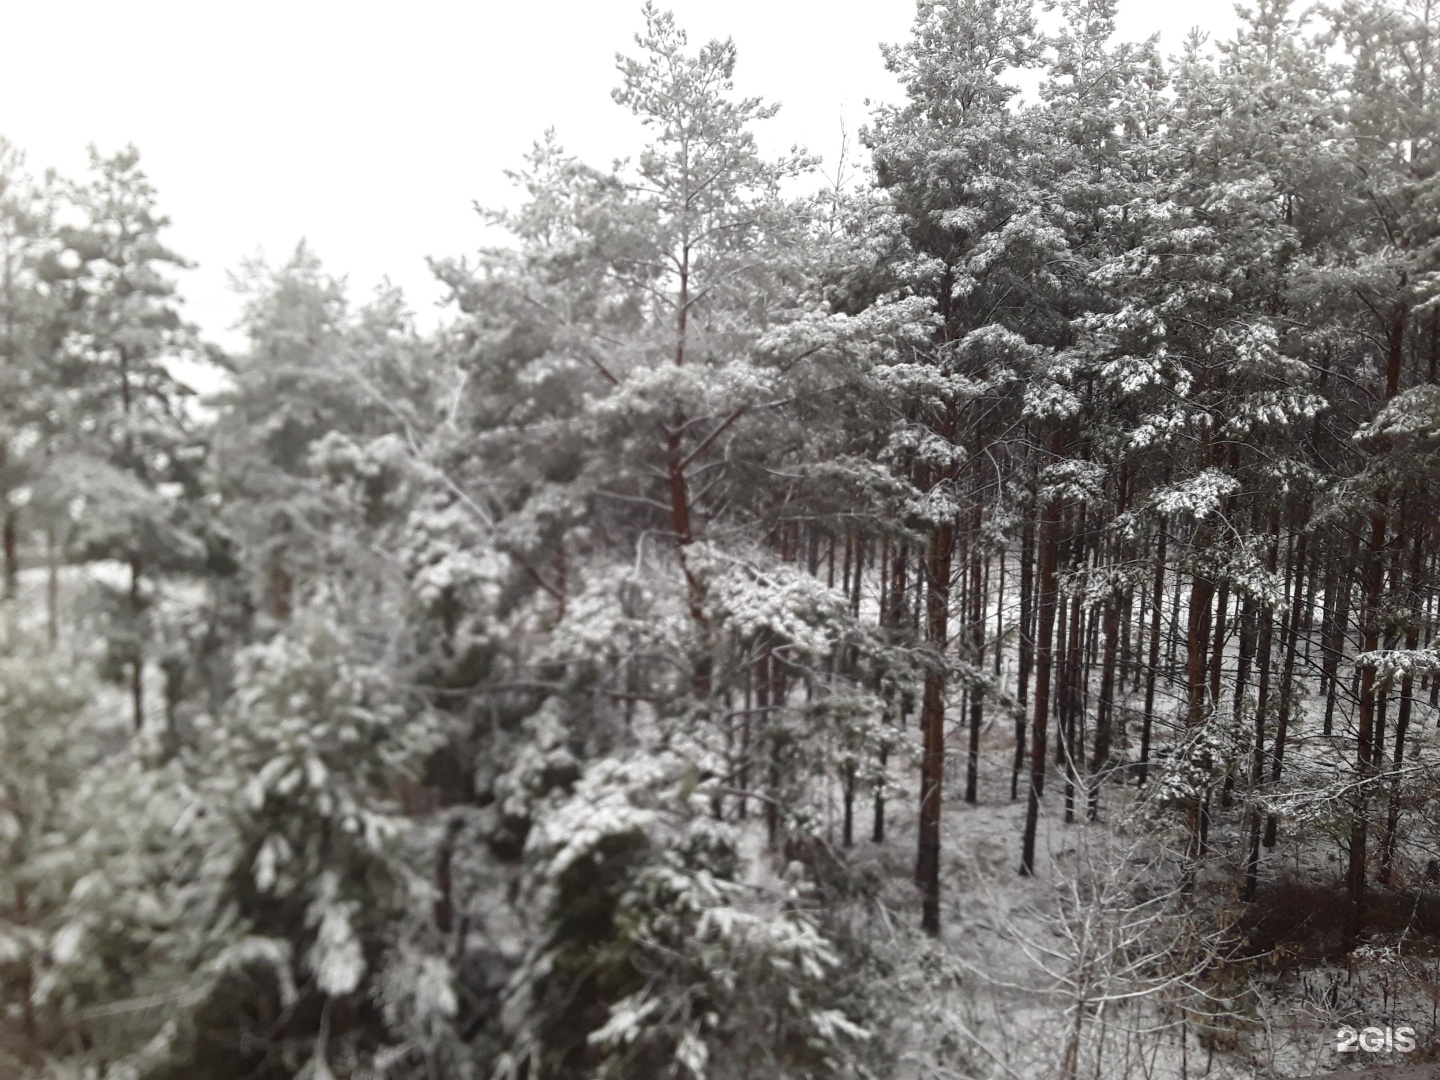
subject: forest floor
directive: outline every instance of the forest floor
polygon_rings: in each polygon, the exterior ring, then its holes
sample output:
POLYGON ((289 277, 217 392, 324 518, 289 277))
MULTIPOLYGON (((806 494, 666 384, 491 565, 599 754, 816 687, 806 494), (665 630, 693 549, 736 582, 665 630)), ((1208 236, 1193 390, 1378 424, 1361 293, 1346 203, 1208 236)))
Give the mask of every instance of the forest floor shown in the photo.
MULTIPOLYGON (((976 805, 963 802, 966 734, 953 734, 942 823, 942 938, 961 987, 945 1001, 933 1003, 969 1055, 976 1076, 1048 1080, 1069 1038, 1080 1044, 1081 1075, 1103 1080, 1159 1077, 1264 1080, 1334 1074, 1440 1080, 1440 1042, 1435 1013, 1440 1000, 1440 902, 1422 907, 1412 886, 1419 880, 1416 859, 1397 860, 1395 888, 1378 891, 1365 946, 1348 955, 1343 946, 1343 856, 1336 845, 1299 841, 1282 821, 1276 846, 1262 852, 1259 893, 1250 906, 1239 903, 1246 843, 1243 808, 1214 806, 1210 829, 1211 859, 1195 888, 1195 903, 1222 932, 1172 924, 1159 907, 1134 900, 1173 891, 1175 862, 1155 858, 1163 843, 1135 812, 1139 789, 1134 777, 1104 785, 1096 822, 1087 822, 1083 790, 1077 790, 1074 823, 1064 821, 1064 772, 1052 767, 1041 804, 1035 877, 1017 874, 1026 799, 1009 799, 1015 739, 1007 719, 988 727, 981 739, 976 805), (1137 949, 1195 966, 1205 973, 1193 982, 1214 996, 1209 1007, 1179 1007, 1181 985, 1124 970, 1137 949), (1337 1033, 1344 1026, 1413 1027, 1418 1045, 1414 1052, 1338 1053, 1337 1033), (1075 882, 1088 881, 1104 902, 1086 906, 1075 882)), ((918 924, 919 894, 912 886, 917 809, 913 796, 889 801, 885 843, 870 842, 870 805, 857 805, 853 860, 873 864, 892 885, 883 895, 897 923, 918 924)), ((1327 767, 1337 741, 1314 733, 1319 718, 1301 717, 1287 764, 1298 775, 1327 767)), ((1439 743, 1429 714, 1411 730, 1415 747, 1439 743)), ((919 768, 911 764, 904 785, 917 791, 919 768)))

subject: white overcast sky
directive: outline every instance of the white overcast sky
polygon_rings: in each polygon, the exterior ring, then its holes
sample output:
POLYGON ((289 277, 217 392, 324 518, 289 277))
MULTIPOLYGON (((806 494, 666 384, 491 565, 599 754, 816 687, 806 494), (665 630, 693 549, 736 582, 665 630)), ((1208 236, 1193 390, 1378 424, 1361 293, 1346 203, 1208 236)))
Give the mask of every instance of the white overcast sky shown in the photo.
MULTIPOLYGON (((613 55, 630 49, 641 21, 639 0, 337 2, 333 0, 170 0, 0 0, 0 132, 26 151, 30 168, 80 175, 89 142, 107 153, 133 141, 173 223, 169 244, 199 265, 181 281, 188 316, 213 340, 234 346, 238 302, 227 286, 227 272, 258 251, 280 263, 304 236, 332 273, 346 275, 357 302, 388 274, 429 324, 439 292, 424 263, 425 256, 470 253, 483 241, 472 203, 498 207, 514 199, 505 174, 548 125, 569 150, 601 166, 632 151, 638 129, 608 93, 617 81, 613 55)), ((781 113, 761 130, 762 145, 777 150, 798 142, 832 163, 840 144, 842 117, 852 133, 866 118, 865 100, 895 100, 898 89, 881 64, 878 43, 904 41, 913 15, 913 0, 673 0, 669 5, 694 44, 712 37, 733 36, 738 49, 737 90, 782 103, 781 113)), ((1121 36, 1134 39, 1160 32, 1163 52, 1173 53, 1193 25, 1228 38, 1236 22, 1230 0, 1121 0, 1121 36)))

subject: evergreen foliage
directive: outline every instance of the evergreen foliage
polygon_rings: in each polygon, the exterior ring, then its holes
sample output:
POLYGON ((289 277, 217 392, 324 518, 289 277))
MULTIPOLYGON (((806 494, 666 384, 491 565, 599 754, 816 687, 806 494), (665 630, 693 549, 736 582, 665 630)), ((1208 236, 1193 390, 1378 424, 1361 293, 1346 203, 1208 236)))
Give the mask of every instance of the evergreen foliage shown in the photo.
POLYGON ((918 0, 911 37, 880 52, 902 93, 861 131, 866 166, 825 186, 811 154, 765 155, 755 133, 778 107, 736 94, 734 42, 691 44, 672 16, 648 3, 613 99, 639 122, 644 149, 605 168, 573 158, 548 131, 513 173, 518 201, 484 216, 506 243, 431 264, 449 293, 446 322, 423 333, 394 289, 357 304, 303 242, 284 263, 240 266, 242 350, 205 347, 182 316, 164 215, 134 149, 92 157, 83 182, 29 176, 19 150, 0 140, 0 482, 5 558, 0 684, 0 1076, 144 1080, 384 1077, 524 1080, 1131 1075, 1135 1031, 1174 1039, 1175 1057, 1134 1058, 1146 1075, 1187 1075, 1195 1039, 1238 1069, 1275 1040, 1264 973, 1286 890, 1317 896, 1338 927, 1311 969, 1379 970, 1386 1008, 1411 1009, 1440 860, 1435 751, 1440 704, 1440 162, 1440 9, 1422 0, 1352 0, 1302 13, 1262 0, 1227 42, 1192 36, 1178 57, 1115 39, 1117 0, 918 0), (1050 1001, 1033 1038, 1005 1043, 1005 1017, 975 1015, 976 978, 1017 1002, 1050 1001), (213 363, 224 388, 201 403, 174 372, 197 357, 213 363))

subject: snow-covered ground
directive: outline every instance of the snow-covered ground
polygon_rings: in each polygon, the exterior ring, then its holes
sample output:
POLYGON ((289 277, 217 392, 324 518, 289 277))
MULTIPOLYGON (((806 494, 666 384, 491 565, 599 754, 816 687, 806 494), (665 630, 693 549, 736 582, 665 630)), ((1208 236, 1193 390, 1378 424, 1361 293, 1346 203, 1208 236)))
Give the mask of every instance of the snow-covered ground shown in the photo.
MULTIPOLYGON (((1134 776, 1104 784, 1097 822, 1086 822, 1084 792, 1077 792, 1075 823, 1064 822, 1064 773, 1052 766, 1041 805, 1035 877, 1018 875, 1026 780, 1016 801, 1009 798, 1014 742, 1008 717, 989 725, 982 736, 976 806, 961 800, 967 739, 956 700, 948 711, 951 729, 942 830, 942 961, 954 967, 958 985, 932 1009, 971 1071, 952 1075, 1037 1079, 1055 1077, 1072 1042, 1074 1076, 1112 1080, 1207 1077, 1224 1080, 1301 1077, 1405 1062, 1435 1053, 1440 982, 1440 943, 1376 928, 1365 947, 1342 959, 1304 957, 1304 941, 1282 942, 1267 962, 1236 963, 1264 942, 1247 943, 1245 923, 1217 933, 1214 926, 1247 914, 1236 895, 1246 849, 1243 803, 1213 803, 1208 860, 1191 898, 1178 894, 1181 837, 1158 831, 1142 811, 1134 776), (1413 1027, 1418 1045, 1414 1052, 1339 1053, 1336 1032, 1345 1026, 1413 1027)), ((914 756, 899 781, 906 795, 888 801, 886 842, 869 841, 870 803, 857 800, 854 860, 878 865, 890 918, 903 928, 918 924, 919 893, 908 885, 914 867, 919 775, 914 756)), ((1262 852, 1260 904, 1283 903, 1290 882, 1339 883, 1344 868, 1335 844, 1282 822, 1276 847, 1262 852)), ((1341 740, 1319 735, 1320 717, 1308 709, 1298 716, 1286 755, 1289 781, 1338 765, 1341 740)), ((1439 741, 1427 705, 1410 728, 1415 752, 1426 753, 1439 741)), ((898 1076, 944 1076, 919 1053, 898 1076)), ((1440 1077, 1440 1065, 1418 1064, 1397 1076, 1440 1077)))

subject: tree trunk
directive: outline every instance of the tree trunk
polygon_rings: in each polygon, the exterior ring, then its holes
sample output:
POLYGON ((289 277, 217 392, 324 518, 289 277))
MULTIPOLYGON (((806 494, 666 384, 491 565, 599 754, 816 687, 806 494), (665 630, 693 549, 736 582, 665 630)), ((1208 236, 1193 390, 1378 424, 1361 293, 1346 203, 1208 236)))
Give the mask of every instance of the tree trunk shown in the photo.
MULTIPOLYGON (((916 877, 922 896, 922 930, 937 937, 940 929, 939 904, 940 837, 944 764, 944 711, 945 678, 937 669, 927 672, 924 684, 922 713, 923 747, 919 830, 916 877)), ((936 655, 943 656, 948 636, 949 591, 954 535, 954 526, 948 524, 932 531, 926 569, 927 601, 926 639, 936 655)))
POLYGON ((1175 573, 1172 592, 1170 617, 1168 625, 1170 631, 1167 635, 1166 658, 1167 668, 1173 672, 1175 668, 1177 648, 1180 640, 1179 622, 1182 594, 1182 583, 1180 573, 1175 573))
MULTIPOLYGON (((1414 675, 1408 668, 1402 676, 1392 758, 1392 770, 1379 876, 1383 884, 1390 883, 1399 820, 1400 798, 1400 772, 1403 766, 1406 737, 1412 714, 1414 695, 1414 675)), ((1423 557, 1421 537, 1418 531, 1413 541, 1410 582, 1410 598, 1412 607, 1419 607, 1420 591, 1422 587, 1423 557)), ((1413 652, 1419 645, 1419 618, 1413 617, 1409 620, 1404 647, 1413 652)))
POLYGON ((1159 521, 1154 582, 1151 601, 1151 625, 1149 635, 1149 652, 1146 677, 1145 702, 1143 718, 1139 759, 1139 782, 1142 787, 1148 780, 1149 763, 1160 647, 1166 561, 1167 525, 1166 519, 1162 517, 1159 521))
POLYGON ((1120 650, 1117 662, 1117 680, 1119 693, 1123 694, 1128 675, 1133 679, 1133 672, 1139 667, 1135 644, 1133 623, 1135 594, 1133 586, 1127 583, 1123 590, 1120 609, 1119 644, 1120 650))
POLYGON ((1333 551, 1326 558, 1325 580, 1323 589, 1320 637, 1321 661, 1320 691, 1326 702, 1323 727, 1323 734, 1328 737, 1332 732, 1337 659, 1332 666, 1332 647, 1336 629, 1338 602, 1338 581, 1333 551))
MULTIPOLYGON (((1285 634, 1284 657, 1280 689, 1280 707, 1273 746, 1271 784, 1278 785, 1282 774, 1283 761, 1294 695, 1293 686, 1297 655, 1297 645, 1300 635, 1307 568, 1306 558, 1308 536, 1301 532, 1296 543, 1292 572, 1294 590, 1288 624, 1285 634)), ((1269 850, 1276 844, 1278 824, 1275 815, 1267 814, 1263 844, 1269 850)))
MULTIPOLYGON (((9 486, 7 482, 0 489, 0 504, 3 508, 3 524, 0 528, 3 533, 3 587, 0 587, 0 598, 7 601, 15 599, 18 589, 18 544, 16 514, 9 502, 9 486)), ((7 367, 14 368, 16 361, 16 308, 14 294, 14 262, 8 249, 4 261, 4 287, 6 324, 5 339, 5 359, 7 367)), ((9 444, 8 432, 0 433, 0 481, 7 481, 9 444)))
MULTIPOLYGON (((1261 833, 1261 819, 1258 801, 1264 782, 1265 744, 1265 722, 1268 705, 1273 640, 1274 612, 1268 607, 1262 607, 1260 614, 1261 622, 1259 640, 1257 697, 1253 728, 1250 805, 1247 812, 1248 855, 1246 859, 1243 898, 1248 902, 1254 899, 1258 885, 1258 868, 1261 833)), ((1278 536, 1273 534, 1266 569, 1273 573, 1276 568, 1278 556, 1278 536)))
MULTIPOLYGON (((1192 579, 1187 616, 1186 651, 1186 734, 1192 737, 1204 725, 1209 713, 1207 697, 1212 607, 1216 583, 1203 573, 1196 573, 1192 579)), ((1204 853, 1205 811, 1210 791, 1208 779, 1204 790, 1189 795, 1187 808, 1188 854, 1188 874, 1192 874, 1204 853)), ((1201 527, 1194 542, 1196 548, 1203 549, 1209 541, 1208 531, 1201 527)))
POLYGON ((978 768, 980 735, 983 719, 983 688, 977 676, 983 668, 984 634, 986 589, 982 577, 982 561, 979 549, 980 525, 980 512, 977 504, 972 532, 970 566, 970 645, 977 678, 973 680, 969 692, 969 734, 964 801, 973 806, 978 802, 978 768))
POLYGON ((1025 716, 1033 654, 1033 634, 1032 619, 1034 603, 1034 588, 1035 530, 1033 521, 1027 521, 1022 533, 1019 625, 1019 653, 1017 669, 1017 700, 1019 705, 1014 723, 1015 743, 1011 782, 1011 802, 1017 800, 1019 780, 1024 762, 1026 722, 1025 716))
MULTIPOLYGON (((20 961, 22 966, 19 989, 21 1001, 21 1031, 25 1041, 26 1055, 33 1054, 38 1048, 38 1027, 35 1005, 36 961, 27 951, 20 961)), ((14 899, 15 925, 24 928, 29 921, 29 895, 25 884, 17 884, 14 889, 14 899)))
POLYGON ((1093 822, 1098 816, 1100 788, 1110 769, 1113 706, 1120 628, 1120 599, 1112 593, 1104 603, 1103 627, 1104 649, 1096 719, 1094 754, 1091 765, 1091 777, 1088 816, 1093 822))
POLYGON ((993 660, 993 672, 998 689, 1003 690, 1001 683, 1002 673, 1002 657, 1004 650, 1004 612, 1006 569, 1006 551, 1002 548, 999 553, 997 576, 997 593, 995 650, 993 660))
MULTIPOLYGON (((754 680, 756 711, 762 750, 768 762, 773 763, 776 756, 771 718, 770 649, 763 646, 756 661, 757 672, 754 680)), ((768 796, 764 801, 767 832, 767 844, 773 850, 778 841, 778 818, 774 796, 773 764, 767 764, 764 781, 768 796)))
POLYGON ((1080 687, 1084 663, 1086 630, 1085 607, 1078 596, 1070 599, 1070 627, 1063 690, 1062 751, 1065 782, 1064 814, 1066 823, 1073 823, 1075 819, 1076 790, 1079 784, 1080 756, 1083 752, 1078 743, 1078 728, 1080 723, 1081 705, 1080 687))
POLYGON ((46 589, 47 640, 50 650, 54 651, 58 644, 59 624, 59 554, 54 527, 47 525, 46 532, 47 582, 46 589))
MULTIPOLYGON (((1238 614, 1239 628, 1238 652, 1233 699, 1232 716, 1237 732, 1241 728, 1245 695, 1257 641, 1257 611, 1254 599, 1248 596, 1243 600, 1238 614)), ((1222 806, 1231 807, 1235 771, 1228 772, 1222 796, 1222 806)))
MULTIPOLYGON (((1357 784, 1352 804, 1352 822, 1347 863, 1347 888, 1351 904, 1350 938, 1357 941, 1363 926, 1363 906, 1366 883, 1366 865, 1368 821, 1368 783, 1374 775, 1374 728, 1377 690, 1376 668, 1366 664, 1360 673, 1357 744, 1357 784)), ((1367 561, 1365 595, 1362 619, 1362 651, 1373 652, 1378 648, 1381 633, 1383 576, 1383 553, 1387 532, 1386 497, 1381 492, 1371 513, 1371 530, 1367 561)))
POLYGON ((846 762, 844 770, 842 795, 843 799, 843 846, 849 848, 853 846, 854 805, 856 790, 856 767, 854 761, 846 762))
POLYGON ((769 746, 769 795, 767 803, 767 824, 773 847, 778 849, 783 841, 784 769, 791 736, 783 724, 783 711, 788 700, 787 673, 781 657, 772 646, 767 649, 770 713, 767 731, 769 746))
POLYGON ((1229 581, 1222 581, 1219 587, 1215 608, 1216 609, 1209 674, 1209 700, 1212 711, 1218 711, 1222 691, 1224 650, 1227 643, 1228 615, 1230 604, 1229 581))
POLYGON ((1333 736, 1333 718, 1339 690, 1339 666, 1344 657, 1346 643, 1349 636, 1351 616, 1351 576, 1358 563, 1359 543, 1358 536, 1351 539, 1347 558, 1340 568, 1337 589, 1337 604, 1332 630, 1332 638, 1325 652, 1325 664, 1329 672, 1329 686, 1327 692, 1323 731, 1326 736, 1333 736))
POLYGON ((1059 538, 1059 506, 1052 500, 1047 502, 1042 512, 1039 559, 1037 618, 1038 625, 1035 640, 1035 690, 1032 729, 1031 772, 1023 837, 1020 873, 1028 877, 1034 873, 1039 801, 1043 796, 1046 762, 1048 721, 1053 657, 1052 650, 1058 592, 1057 569, 1059 538))
MULTIPOLYGON (((18 582, 19 572, 17 516, 13 508, 6 506, 3 515, 3 592, 0 597, 7 601, 14 600, 18 594, 18 582)), ((3 445, 0 445, 0 469, 4 468, 3 453, 3 445)))
POLYGON ((858 618, 860 608, 864 563, 868 541, 864 538, 857 537, 855 542, 854 563, 852 575, 850 603, 852 617, 858 618))
MULTIPOLYGON (((748 815, 748 798, 750 775, 750 753, 752 741, 752 723, 756 702, 756 681, 754 675, 755 662, 745 664, 744 689, 744 712, 741 727, 740 752, 740 761, 738 771, 738 785, 740 789, 737 802, 737 817, 743 821, 748 815)), ((631 723, 627 713, 627 729, 631 723)))
POLYGON ((130 611, 133 622, 134 644, 135 653, 131 665, 131 693, 134 729, 138 732, 143 729, 144 715, 143 680, 144 656, 140 630, 140 622, 142 614, 141 579, 141 563, 138 556, 132 556, 129 563, 131 576, 129 595, 130 611))
POLYGON ((1066 730, 1065 723, 1069 706, 1068 683, 1070 650, 1069 615, 1071 608, 1076 602, 1076 598, 1059 595, 1057 599, 1057 613, 1053 651, 1054 661, 1052 717, 1056 736, 1053 753, 1053 764, 1062 770, 1065 763, 1066 730))
MULTIPOLYGON (((908 552, 902 544, 894 552, 885 606, 882 617, 893 634, 898 634, 902 626, 907 592, 907 574, 908 552)), ((883 783, 876 789, 873 808, 872 840, 877 843, 883 842, 885 835, 885 804, 883 783)), ((892 702, 892 706, 898 713, 901 730, 905 727, 906 712, 902 701, 892 702)), ((882 746, 880 753, 880 762, 882 774, 888 758, 886 749, 882 746)), ((888 709, 884 721, 888 724, 890 717, 888 709)))
MULTIPOLYGON (((1358 713, 1357 783, 1347 864, 1347 885, 1352 906, 1348 937, 1353 944, 1363 931, 1368 819, 1368 784, 1376 772, 1377 763, 1373 755, 1377 682, 1375 665, 1366 665, 1361 673, 1358 713)), ((1383 607, 1384 553, 1387 541, 1389 512, 1388 493, 1382 489, 1376 493, 1371 511, 1370 541, 1367 556, 1367 573, 1362 628, 1364 652, 1374 652, 1382 633, 1383 607)), ((1387 404, 1398 393, 1408 308, 1402 303, 1393 308, 1387 329, 1387 379, 1384 400, 1387 404)))

